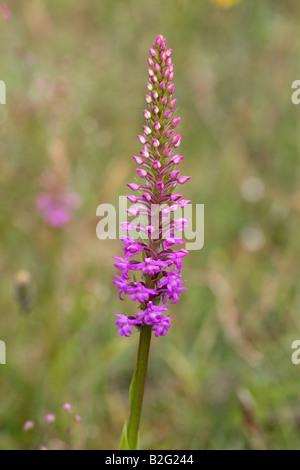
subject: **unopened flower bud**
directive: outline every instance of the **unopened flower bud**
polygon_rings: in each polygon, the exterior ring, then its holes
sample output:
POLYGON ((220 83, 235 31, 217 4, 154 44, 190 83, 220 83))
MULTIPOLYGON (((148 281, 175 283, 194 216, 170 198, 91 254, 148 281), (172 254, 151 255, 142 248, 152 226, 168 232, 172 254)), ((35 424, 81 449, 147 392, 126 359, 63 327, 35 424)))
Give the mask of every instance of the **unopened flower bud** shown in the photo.
POLYGON ((161 192, 163 191, 164 187, 164 185, 162 181, 158 181, 160 182, 156 182, 156 188, 161 192))
POLYGON ((182 197, 183 196, 177 193, 173 193, 172 195, 171 193, 171 199, 172 201, 176 201, 182 197))
POLYGON ((177 154, 173 156, 170 160, 171 163, 172 161, 175 165, 180 164, 180 163, 183 159, 184 157, 177 154))
POLYGON ((179 231, 185 228, 189 222, 189 219, 185 218, 180 218, 176 220, 174 220, 174 227, 175 231, 179 231))
POLYGON ((166 61, 165 60, 167 59, 166 53, 163 51, 160 56, 161 61, 162 63, 166 61))
POLYGON ((151 129, 147 126, 143 126, 143 131, 146 136, 147 136, 151 134, 151 129))
POLYGON ((175 108, 177 101, 177 99, 174 99, 170 101, 170 109, 173 111, 175 108))
POLYGON ((129 201, 133 203, 133 204, 138 202, 139 200, 139 198, 135 196, 131 195, 128 195, 126 196, 129 201))
POLYGON ((171 82, 174 80, 174 72, 172 72, 174 71, 170 72, 168 77, 168 81, 171 82))
POLYGON ((175 134, 177 135, 174 135, 171 141, 173 145, 175 148, 179 147, 179 146, 181 142, 181 138, 180 134, 175 134))
POLYGON ((167 131, 165 135, 165 136, 167 139, 171 138, 174 131, 174 129, 171 129, 167 131))
POLYGON ((148 142, 147 141, 145 137, 141 135, 137 135, 137 137, 139 141, 142 145, 144 145, 148 142))
POLYGON ((154 71, 157 73, 160 73, 161 72, 161 68, 159 64, 157 62, 154 67, 154 71))
POLYGON ((144 158, 148 159, 150 157, 150 153, 146 150, 141 150, 143 151, 140 151, 141 156, 144 158))
POLYGON ((179 170, 173 170, 169 175, 171 179, 175 179, 177 178, 179 174, 179 170))
POLYGON ((140 189, 140 185, 139 185, 135 183, 130 183, 126 185, 128 186, 128 187, 134 191, 138 191, 140 189))
POLYGON ((175 90, 175 86, 174 83, 171 83, 168 87, 168 94, 171 95, 173 94, 175 90))
POLYGON ((142 158, 138 156, 133 156, 133 158, 136 162, 137 164, 142 165, 144 162, 142 158))
POLYGON ((180 121, 180 117, 176 117, 172 119, 172 124, 173 128, 177 127, 177 125, 178 125, 180 121))
POLYGON ((189 176, 182 176, 180 177, 179 177, 177 181, 178 181, 179 184, 183 184, 188 181, 191 177, 189 176))
POLYGON ((147 120, 151 119, 151 114, 149 110, 145 109, 143 112, 144 118, 147 120))
POLYGON ((136 171, 141 178, 145 178, 147 175, 147 171, 143 169, 137 168, 136 171))
POLYGON ((176 144, 180 139, 181 141, 181 137, 180 134, 177 134, 173 136, 172 140, 172 144, 176 144))
POLYGON ((168 81, 168 78, 170 74, 169 68, 168 70, 167 68, 164 72, 164 79, 165 77, 168 81))

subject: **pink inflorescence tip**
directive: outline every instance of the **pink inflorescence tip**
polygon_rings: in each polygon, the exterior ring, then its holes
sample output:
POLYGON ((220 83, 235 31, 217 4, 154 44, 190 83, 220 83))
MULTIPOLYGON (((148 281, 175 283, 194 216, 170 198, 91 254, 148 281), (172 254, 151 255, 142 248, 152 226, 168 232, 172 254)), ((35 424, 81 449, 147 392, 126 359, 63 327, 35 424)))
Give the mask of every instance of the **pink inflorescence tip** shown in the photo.
POLYGON ((188 222, 184 217, 175 218, 174 211, 178 208, 182 208, 191 201, 182 200, 182 195, 175 192, 176 187, 183 184, 191 178, 187 176, 179 176, 178 167, 184 157, 178 154, 178 148, 181 143, 181 135, 174 130, 180 124, 180 118, 173 116, 176 105, 176 99, 172 97, 175 91, 174 78, 174 66, 172 60, 172 49, 167 48, 167 41, 162 35, 158 35, 149 51, 147 93, 145 97, 147 108, 142 111, 147 124, 143 126, 143 135, 136 136, 143 148, 140 152, 141 157, 133 157, 137 164, 143 167, 136 170, 142 180, 141 184, 133 183, 126 184, 130 189, 137 192, 137 196, 127 195, 128 201, 139 205, 127 211, 132 215, 145 214, 149 222, 147 226, 128 222, 121 223, 121 228, 127 231, 127 236, 122 238, 124 246, 124 258, 116 257, 115 267, 121 272, 114 281, 119 290, 119 298, 123 301, 123 294, 129 295, 133 301, 138 301, 141 311, 134 316, 115 314, 117 318, 116 323, 119 335, 127 337, 131 335, 134 326, 140 329, 146 325, 151 325, 156 336, 165 336, 173 319, 165 314, 169 308, 168 303, 172 304, 178 302, 181 292, 185 290, 184 282, 181 278, 182 260, 189 253, 184 249, 174 249, 174 246, 183 244, 185 240, 176 237, 174 232, 183 230, 188 222), (148 244, 145 239, 135 240, 128 235, 129 231, 138 229, 148 235, 148 244), (164 205, 164 210, 154 219, 160 221, 157 228, 152 223, 152 207, 164 205))

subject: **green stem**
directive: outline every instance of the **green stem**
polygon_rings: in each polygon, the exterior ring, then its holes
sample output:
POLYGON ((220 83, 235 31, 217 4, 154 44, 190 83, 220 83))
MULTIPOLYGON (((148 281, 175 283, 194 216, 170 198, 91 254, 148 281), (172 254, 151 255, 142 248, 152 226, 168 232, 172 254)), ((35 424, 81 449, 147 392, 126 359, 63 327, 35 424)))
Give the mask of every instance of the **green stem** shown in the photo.
POLYGON ((138 434, 140 422, 142 407, 145 383, 149 353, 152 329, 152 326, 144 326, 140 332, 140 336, 137 363, 131 388, 130 407, 130 415, 127 430, 127 436, 129 449, 136 449, 138 441, 138 434))

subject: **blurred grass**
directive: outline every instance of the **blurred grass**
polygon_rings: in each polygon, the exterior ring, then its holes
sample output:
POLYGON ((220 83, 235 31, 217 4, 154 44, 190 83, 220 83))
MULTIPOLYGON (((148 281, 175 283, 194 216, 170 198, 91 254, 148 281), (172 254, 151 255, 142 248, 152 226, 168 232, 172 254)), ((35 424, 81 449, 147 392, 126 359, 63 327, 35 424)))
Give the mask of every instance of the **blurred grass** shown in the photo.
POLYGON ((182 173, 193 175, 183 194, 195 203, 205 203, 205 248, 191 252, 183 267, 188 286, 179 303, 171 308, 174 325, 166 338, 153 340, 141 430, 143 449, 299 449, 300 404, 299 397, 299 368, 291 363, 291 342, 300 335, 299 252, 299 109, 291 103, 291 83, 299 77, 299 32, 300 3, 290 0, 246 0, 226 12, 208 2, 164 1, 57 1, 30 0, 7 3, 12 12, 11 20, 0 20, 1 79, 7 83, 7 104, 0 107, 0 198, 1 339, 7 343, 7 364, 0 366, 0 449, 38 448, 46 438, 56 448, 55 432, 73 448, 116 449, 123 424, 128 412, 128 389, 136 357, 138 335, 128 340, 117 337, 112 312, 130 313, 131 302, 120 302, 111 281, 114 271, 111 256, 122 254, 119 241, 99 241, 96 236, 96 207, 103 202, 116 203, 134 172, 131 156, 140 150, 135 135, 140 132, 146 80, 146 54, 158 32, 166 36, 174 54, 176 94, 181 120, 183 162, 182 173), (48 166, 56 142, 64 144, 71 168, 73 189, 81 195, 83 204, 74 221, 61 232, 46 227, 33 209, 41 175, 48 166), (84 420, 68 438, 63 424, 57 424, 51 439, 42 432, 44 413, 57 411, 63 401, 70 401, 84 420), (29 314, 20 313, 13 298, 14 275, 21 269, 30 270, 35 290, 35 306, 29 314), (264 183, 265 196, 255 204, 241 195, 241 184, 254 175, 264 183), (240 236, 245 227, 259 227, 265 241, 250 252, 240 236), (22 426, 28 418, 41 423, 32 432, 22 433, 22 426))

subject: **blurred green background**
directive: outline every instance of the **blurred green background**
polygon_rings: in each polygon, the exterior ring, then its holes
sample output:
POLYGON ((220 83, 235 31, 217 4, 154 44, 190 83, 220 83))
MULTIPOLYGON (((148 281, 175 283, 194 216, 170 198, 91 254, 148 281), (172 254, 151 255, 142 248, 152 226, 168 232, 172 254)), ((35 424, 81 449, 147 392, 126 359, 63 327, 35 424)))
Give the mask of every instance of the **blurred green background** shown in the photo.
POLYGON ((122 256, 121 242, 96 238, 96 207, 103 202, 117 204, 119 195, 126 194, 126 183, 134 180, 135 166, 131 157, 141 149, 135 136, 142 131, 148 50, 158 33, 164 34, 173 50, 176 92, 183 139, 180 150, 185 156, 181 172, 193 178, 183 189, 185 197, 205 205, 205 245, 201 251, 192 251, 183 266, 187 289, 170 312, 175 321, 166 338, 153 339, 141 427, 141 448, 155 449, 299 449, 300 422, 299 367, 291 363, 291 342, 300 337, 299 219, 300 205, 299 172, 299 136, 300 108, 291 103, 291 83, 300 77, 299 52, 300 2, 291 0, 246 0, 226 11, 208 1, 168 0, 101 0, 79 1, 13 0, 6 2, 11 11, 11 19, 0 18, 0 77, 7 85, 6 105, 0 105, 0 231, 1 307, 0 338, 7 346, 7 365, 0 365, 0 449, 38 449, 43 443, 50 448, 117 449, 123 423, 128 414, 128 389, 135 363, 139 336, 135 334, 129 339, 118 337, 113 313, 136 313, 137 304, 120 301, 111 279, 116 271, 111 256, 122 256), (35 209, 35 198, 41 189, 40 178, 54 161, 68 162, 71 188, 81 196, 82 204, 69 225, 60 230, 47 227, 35 209), (28 269, 35 300, 30 313, 21 312, 14 295, 17 272, 28 269), (69 422, 59 409, 68 400, 82 419, 69 437, 66 432, 69 422), (57 413, 57 422, 49 426, 43 419, 47 412, 57 413), (29 418, 37 422, 34 429, 24 434, 22 426, 29 418))

